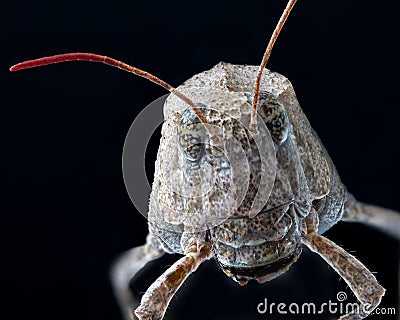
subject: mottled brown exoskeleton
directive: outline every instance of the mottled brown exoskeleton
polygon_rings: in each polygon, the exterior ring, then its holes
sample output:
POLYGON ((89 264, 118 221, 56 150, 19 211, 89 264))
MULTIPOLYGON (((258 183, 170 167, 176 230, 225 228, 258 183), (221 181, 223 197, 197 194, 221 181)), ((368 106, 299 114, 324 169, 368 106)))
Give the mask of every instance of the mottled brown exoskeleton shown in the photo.
POLYGON ((162 319, 170 300, 185 280, 205 260, 214 258, 225 273, 243 286, 252 278, 261 283, 271 280, 285 272, 298 260, 304 245, 321 256, 345 280, 361 303, 360 312, 344 315, 340 319, 363 319, 379 304, 385 291, 370 271, 354 257, 321 234, 341 220, 367 223, 400 238, 400 213, 359 202, 345 189, 329 156, 301 109, 291 83, 283 76, 264 68, 276 39, 295 1, 291 0, 288 4, 275 30, 260 66, 233 65, 221 62, 211 69, 194 76, 176 89, 151 74, 107 57, 83 53, 66 54, 24 62, 11 67, 11 71, 52 63, 75 60, 85 60, 103 62, 147 78, 172 91, 164 106, 164 120, 148 214, 149 232, 146 243, 123 254, 116 262, 112 271, 112 279, 116 296, 126 319, 162 319), (165 253, 179 253, 184 255, 150 286, 138 306, 129 288, 130 279, 150 261, 160 257, 165 253))

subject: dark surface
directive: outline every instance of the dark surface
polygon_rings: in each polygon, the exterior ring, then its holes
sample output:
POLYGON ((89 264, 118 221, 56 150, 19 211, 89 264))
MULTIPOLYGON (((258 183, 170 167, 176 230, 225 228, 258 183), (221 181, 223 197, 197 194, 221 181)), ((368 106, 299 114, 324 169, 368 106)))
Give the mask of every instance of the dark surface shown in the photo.
MULTIPOLYGON (((165 93, 163 89, 145 80, 99 64, 72 63, 9 74, 6 69, 12 64, 25 59, 64 52, 86 51, 109 55, 151 72, 176 86, 192 75, 210 68, 221 60, 238 64, 258 64, 274 27, 285 5, 285 1, 204 1, 193 4, 189 2, 114 2, 35 1, 27 3, 17 2, 1 9, 1 81, 3 160, 2 184, 5 188, 1 203, 3 247, 2 254, 2 304, 0 318, 10 320, 19 319, 119 319, 119 312, 113 298, 108 278, 110 261, 120 252, 143 243, 146 235, 146 221, 134 208, 125 190, 121 170, 121 156, 124 138, 136 114, 149 103, 165 93)), ((327 148, 346 185, 359 199, 400 210, 398 199, 400 172, 399 166, 398 31, 397 14, 390 1, 299 1, 275 47, 268 67, 285 75, 293 84, 302 107, 327 148)), ((324 319, 328 317, 257 315, 256 306, 266 298, 272 302, 319 302, 336 301, 337 292, 346 291, 349 301, 356 301, 344 282, 319 258, 305 251, 303 255, 287 274, 265 285, 252 283, 242 289, 217 269, 215 262, 207 262, 184 285, 172 302, 166 319, 324 319)), ((398 299, 398 271, 399 247, 397 242, 367 227, 342 223, 328 232, 327 236, 353 253, 372 271, 387 290, 382 306, 396 307, 398 299)), ((152 264, 137 282, 137 293, 141 292, 178 257, 171 257, 152 264)), ((151 174, 158 142, 155 136, 148 150, 148 170, 151 174)), ((372 316, 368 319, 397 319, 392 316, 372 316)))

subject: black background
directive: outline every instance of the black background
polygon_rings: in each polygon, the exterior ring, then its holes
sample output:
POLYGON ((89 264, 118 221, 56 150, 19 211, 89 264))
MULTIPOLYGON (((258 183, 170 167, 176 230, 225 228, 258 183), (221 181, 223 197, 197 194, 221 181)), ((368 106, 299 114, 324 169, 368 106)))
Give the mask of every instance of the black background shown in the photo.
MULTIPOLYGON (((163 89, 145 80, 99 64, 71 63, 10 74, 7 70, 10 65, 19 61, 63 52, 86 51, 108 55, 149 71, 176 86, 192 75, 210 68, 221 60, 238 64, 258 64, 274 27, 285 5, 285 1, 248 1, 156 2, 46 1, 16 2, 1 9, 1 52, 2 150, 3 166, 2 183, 5 188, 1 202, 2 230, 1 319, 120 319, 108 279, 108 268, 113 258, 120 252, 143 243, 146 235, 146 221, 134 208, 125 190, 121 170, 121 156, 124 138, 136 114, 149 103, 165 93, 163 89)), ((399 210, 399 160, 398 37, 399 29, 394 1, 339 1, 299 1, 280 36, 268 65, 291 80, 303 109, 330 153, 347 187, 359 199, 399 210)), ((303 319, 295 316, 257 315, 256 306, 266 298, 271 302, 319 302, 336 301, 336 293, 342 290, 348 294, 348 301, 356 301, 345 284, 321 259, 304 251, 303 256, 287 274, 265 285, 251 284, 243 288, 230 281, 211 261, 203 265, 184 285, 173 300, 166 319, 303 319)), ((398 271, 399 247, 396 241, 368 227, 341 223, 325 235, 353 253, 373 272, 388 291, 381 306, 396 307, 398 299, 398 271)), ((157 261, 142 273, 135 291, 137 296, 178 257, 157 261)), ((158 143, 156 136, 147 150, 150 176, 158 143)), ((397 319, 393 316, 371 316, 370 319, 397 319)), ((320 317, 303 316, 304 319, 328 319, 327 315, 320 317)))

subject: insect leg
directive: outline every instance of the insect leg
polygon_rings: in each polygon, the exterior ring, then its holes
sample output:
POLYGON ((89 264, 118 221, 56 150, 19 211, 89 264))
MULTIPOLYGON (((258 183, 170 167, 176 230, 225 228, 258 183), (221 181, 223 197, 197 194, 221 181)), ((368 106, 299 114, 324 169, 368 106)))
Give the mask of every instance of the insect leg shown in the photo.
MULTIPOLYGON (((380 303, 381 299, 385 292, 385 290, 378 282, 373 274, 360 262, 356 258, 328 239, 316 233, 317 229, 315 224, 307 227, 308 233, 302 234, 302 242, 312 251, 320 255, 345 281, 354 293, 361 304, 358 309, 360 309, 342 316, 339 320, 358 320, 363 319, 369 315, 380 303)), ((315 218, 310 220, 315 222, 315 218)))
POLYGON ((161 320, 169 303, 173 296, 188 276, 196 270, 201 263, 210 258, 211 250, 210 244, 206 243, 198 243, 195 239, 185 251, 185 256, 180 259, 176 262, 150 286, 143 296, 139 307, 134 311, 140 320, 161 320))
POLYGON ((134 308, 139 304, 134 297, 129 287, 130 280, 149 262, 162 256, 164 253, 157 239, 149 233, 145 244, 141 246, 133 248, 125 252, 119 257, 115 261, 111 269, 111 280, 115 296, 122 312, 125 320, 135 319, 133 312, 134 308))
POLYGON ((387 234, 391 236, 400 240, 400 213, 393 210, 388 209, 377 206, 364 203, 356 201, 351 195, 350 201, 346 205, 344 213, 342 220, 348 222, 357 222, 366 224, 378 229, 387 234))

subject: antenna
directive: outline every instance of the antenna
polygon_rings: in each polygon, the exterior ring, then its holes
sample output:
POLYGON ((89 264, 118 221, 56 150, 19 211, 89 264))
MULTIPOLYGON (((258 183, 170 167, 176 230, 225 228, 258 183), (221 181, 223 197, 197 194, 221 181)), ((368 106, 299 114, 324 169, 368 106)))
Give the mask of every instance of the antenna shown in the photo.
POLYGON ((214 131, 202 112, 193 101, 170 85, 166 82, 151 74, 145 71, 127 64, 118 60, 105 56, 89 53, 67 53, 65 54, 60 54, 26 61, 13 65, 9 70, 12 72, 35 67, 71 61, 79 61, 100 62, 123 70, 145 78, 163 87, 191 106, 210 134, 211 138, 218 142, 219 138, 214 131))
POLYGON ((265 52, 261 63, 258 69, 258 73, 254 85, 253 93, 254 95, 252 105, 250 124, 250 129, 256 128, 257 121, 256 117, 257 111, 257 107, 259 95, 259 90, 262 73, 264 69, 271 54, 274 45, 283 27, 288 16, 295 4, 297 0, 289 0, 287 5, 278 22, 271 37, 265 52))

